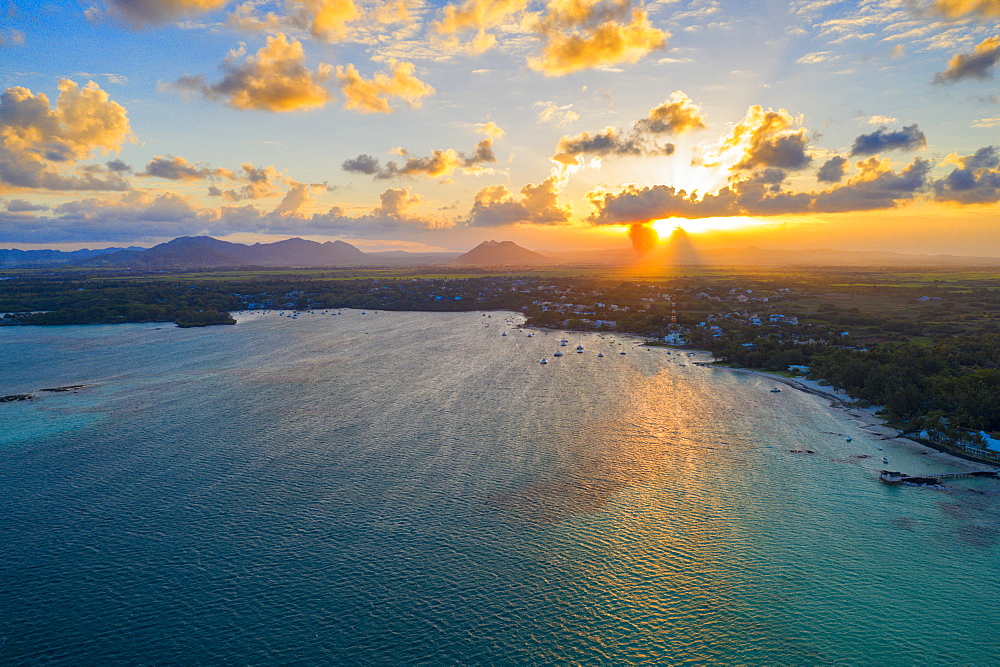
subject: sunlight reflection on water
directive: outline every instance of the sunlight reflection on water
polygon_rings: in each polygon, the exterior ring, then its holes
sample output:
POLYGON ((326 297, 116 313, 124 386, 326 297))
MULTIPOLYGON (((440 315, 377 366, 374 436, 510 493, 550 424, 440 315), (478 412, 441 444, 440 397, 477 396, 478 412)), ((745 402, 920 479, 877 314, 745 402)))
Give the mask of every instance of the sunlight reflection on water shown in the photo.
POLYGON ((82 382, 96 383, 78 394, 45 396, 32 405, 2 404, 7 437, 0 448, 4 593, 0 593, 0 657, 6 664, 102 662, 299 662, 345 664, 885 664, 997 663, 997 619, 983 615, 996 598, 998 499, 996 482, 970 479, 947 491, 879 486, 870 454, 878 444, 900 466, 924 464, 917 454, 877 440, 815 397, 791 391, 773 395, 764 379, 693 366, 688 358, 637 348, 624 338, 571 333, 587 351, 553 359, 562 332, 500 335, 505 315, 495 314, 488 329, 481 314, 345 313, 341 316, 256 314, 234 327, 188 330, 144 326, 5 329, 20 356, 0 369, 0 394, 82 382))

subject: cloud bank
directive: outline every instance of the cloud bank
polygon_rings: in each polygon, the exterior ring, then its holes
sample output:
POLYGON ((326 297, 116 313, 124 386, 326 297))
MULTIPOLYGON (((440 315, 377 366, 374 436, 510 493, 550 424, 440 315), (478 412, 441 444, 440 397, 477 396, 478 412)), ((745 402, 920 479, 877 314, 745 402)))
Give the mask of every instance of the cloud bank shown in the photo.
POLYGON ((398 153, 407 158, 402 164, 395 161, 389 161, 383 166, 379 159, 367 154, 359 155, 342 163, 342 170, 372 176, 376 179, 390 179, 404 177, 418 177, 439 178, 451 176, 457 169, 472 173, 476 173, 482 170, 482 164, 497 162, 493 150, 493 137, 488 137, 479 141, 471 155, 451 149, 437 149, 432 151, 429 157, 409 157, 407 151, 399 149, 398 153))
POLYGON ((578 158, 584 156, 603 157, 612 156, 671 155, 675 149, 674 145, 669 143, 660 146, 655 139, 661 135, 672 136, 702 130, 706 127, 701 111, 682 91, 676 91, 666 101, 650 110, 646 117, 634 122, 628 131, 609 127, 595 133, 583 132, 576 135, 561 137, 552 160, 569 165, 579 165, 578 158))

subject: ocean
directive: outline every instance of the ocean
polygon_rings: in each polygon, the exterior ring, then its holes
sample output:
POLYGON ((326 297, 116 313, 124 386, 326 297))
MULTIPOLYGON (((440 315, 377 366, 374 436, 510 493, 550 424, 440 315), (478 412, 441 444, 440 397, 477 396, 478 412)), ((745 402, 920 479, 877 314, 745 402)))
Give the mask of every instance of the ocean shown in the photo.
POLYGON ((187 329, 155 324, 0 328, 0 395, 35 392, 36 400, 0 404, 0 662, 6 665, 213 664, 435 665, 1000 665, 1000 482, 987 479, 955 480, 944 487, 884 486, 877 481, 878 469, 947 472, 948 461, 869 433, 824 400, 755 376, 696 366, 703 355, 638 346, 632 339, 608 334, 528 331, 512 313, 394 313, 348 310, 281 316, 276 312, 241 314, 236 326, 187 329), (63 393, 39 389, 86 385, 63 393))

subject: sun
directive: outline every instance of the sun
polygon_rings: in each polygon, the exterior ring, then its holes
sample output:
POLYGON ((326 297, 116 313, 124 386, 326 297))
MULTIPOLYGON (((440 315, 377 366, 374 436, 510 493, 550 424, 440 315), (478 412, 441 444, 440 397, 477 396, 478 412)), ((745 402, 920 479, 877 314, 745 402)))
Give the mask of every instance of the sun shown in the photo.
POLYGON ((668 237, 675 228, 680 227, 692 234, 697 234, 715 231, 721 231, 748 227, 760 224, 759 220, 746 216, 733 216, 729 217, 715 217, 695 219, 672 218, 656 220, 650 224, 662 238, 668 237))

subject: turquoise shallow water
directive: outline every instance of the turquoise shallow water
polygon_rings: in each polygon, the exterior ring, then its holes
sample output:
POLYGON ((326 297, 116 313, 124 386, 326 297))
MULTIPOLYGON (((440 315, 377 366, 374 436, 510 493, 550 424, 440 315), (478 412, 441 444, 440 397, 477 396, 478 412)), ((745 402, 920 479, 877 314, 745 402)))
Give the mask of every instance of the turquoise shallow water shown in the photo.
POLYGON ((0 657, 3 664, 334 664, 343 665, 1000 664, 1000 621, 997 617, 1000 485, 990 480, 958 481, 949 489, 885 487, 874 479, 883 454, 901 471, 945 466, 914 451, 878 440, 815 397, 789 390, 774 395, 765 379, 692 366, 691 359, 594 334, 574 334, 557 359, 559 332, 528 336, 504 323, 511 315, 346 312, 342 315, 247 315, 237 326, 187 330, 151 325, 0 329, 0 395, 74 384, 91 385, 75 393, 41 395, 35 402, 0 404, 0 657))

